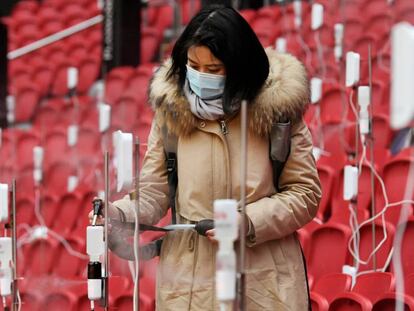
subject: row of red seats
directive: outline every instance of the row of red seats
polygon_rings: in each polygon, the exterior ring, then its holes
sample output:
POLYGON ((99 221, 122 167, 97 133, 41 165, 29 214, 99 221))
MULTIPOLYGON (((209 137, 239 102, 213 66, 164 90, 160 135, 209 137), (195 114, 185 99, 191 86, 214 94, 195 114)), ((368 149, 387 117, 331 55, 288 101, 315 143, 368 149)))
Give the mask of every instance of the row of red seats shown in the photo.
MULTIPOLYGON (((86 280, 77 278, 70 280, 61 280, 53 278, 33 278, 33 279, 21 282, 20 287, 22 302, 22 310, 38 311, 43 310, 63 310, 67 311, 90 310, 90 302, 87 297, 87 291, 86 280)), ((132 310, 132 304, 133 290, 130 286, 130 282, 126 277, 118 276, 114 276, 109 279, 109 309, 123 310, 128 311, 132 310)), ((153 279, 143 277, 140 281, 140 295, 139 299, 140 305, 140 310, 151 311, 155 309, 155 303, 154 294, 155 288, 153 279)), ((104 310, 96 301, 94 310, 104 310)))
MULTIPOLYGON (((308 273, 315 282, 325 275, 331 273, 337 273, 341 272, 344 265, 354 265, 354 258, 347 247, 354 247, 353 241, 357 238, 348 225, 331 220, 321 225, 313 222, 298 231, 308 265, 308 273)), ((361 263, 358 263, 358 272, 369 271, 376 269, 385 269, 385 271, 393 271, 393 266, 390 267, 390 258, 394 260, 392 249, 394 241, 394 234, 396 230, 392 224, 385 222, 385 226, 379 219, 375 222, 375 248, 379 247, 375 255, 371 255, 373 251, 373 237, 372 222, 368 223, 360 227, 359 234, 359 247, 352 252, 358 252, 361 263), (383 242, 380 247, 378 246, 381 241, 383 242)), ((412 259, 414 236, 414 217, 410 216, 406 224, 400 224, 406 226, 406 230, 403 237, 401 250, 401 261, 403 270, 405 274, 414 273, 414 267, 412 259)), ((397 227, 398 230, 403 227, 397 227)))
MULTIPOLYGON (((317 217, 321 220, 334 219, 340 220, 346 213, 349 202, 343 200, 343 192, 344 184, 343 179, 344 173, 343 166, 337 168, 332 165, 325 165, 322 160, 317 163, 318 170, 321 181, 324 196, 321 202, 317 217)), ((404 200, 414 200, 414 197, 410 198, 405 198, 405 188, 400 185, 407 185, 409 178, 409 167, 414 162, 412 148, 406 148, 397 155, 387 160, 381 169, 376 165, 372 166, 378 176, 383 181, 389 205, 404 200)), ((380 213, 386 204, 381 181, 374 175, 374 182, 375 192, 373 196, 372 192, 371 179, 371 174, 375 174, 369 165, 365 163, 361 166, 361 170, 358 181, 358 191, 357 202, 354 204, 360 213, 361 219, 366 219, 370 213, 371 205, 373 198, 375 203, 376 213, 380 213)), ((397 205, 390 207, 384 215, 387 221, 393 224, 397 224, 402 207, 402 203, 397 205)), ((409 204, 410 208, 408 213, 413 214, 413 208, 414 204, 409 204)), ((339 157, 332 157, 329 161, 340 161, 339 157)))
MULTIPOLYGON (((359 275, 356 279, 355 284, 352 284, 351 276, 339 273, 328 274, 322 277, 314 284, 310 295, 312 306, 312 310, 325 311, 329 310, 333 311, 346 310, 350 311, 357 310, 361 311, 376 310, 394 310, 397 297, 395 290, 395 279, 394 275, 388 272, 372 272, 359 275)), ((414 306, 414 273, 406 276, 404 281, 405 285, 405 294, 401 296, 405 299, 405 310, 412 310, 414 306)))

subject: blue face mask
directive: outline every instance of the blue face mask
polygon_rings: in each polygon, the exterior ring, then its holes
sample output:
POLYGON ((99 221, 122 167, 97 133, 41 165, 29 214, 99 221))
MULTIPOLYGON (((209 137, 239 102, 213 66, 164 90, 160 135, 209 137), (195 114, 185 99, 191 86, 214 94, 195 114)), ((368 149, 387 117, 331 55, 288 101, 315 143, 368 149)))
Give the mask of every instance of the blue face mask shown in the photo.
POLYGON ((196 95, 202 99, 214 99, 222 96, 225 84, 226 77, 223 75, 219 75, 204 73, 202 73, 194 69, 187 65, 187 79, 189 83, 191 89, 196 95))

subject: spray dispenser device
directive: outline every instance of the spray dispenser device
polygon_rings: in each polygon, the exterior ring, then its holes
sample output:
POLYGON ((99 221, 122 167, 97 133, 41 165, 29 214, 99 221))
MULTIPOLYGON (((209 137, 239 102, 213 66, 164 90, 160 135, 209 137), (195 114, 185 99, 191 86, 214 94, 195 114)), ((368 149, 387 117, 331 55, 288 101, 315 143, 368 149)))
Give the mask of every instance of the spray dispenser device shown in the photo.
POLYGON ((370 90, 369 86, 360 86, 358 89, 358 102, 360 107, 359 116, 359 128, 360 132, 363 137, 368 134, 370 133, 370 120, 368 108, 370 103, 370 90))
POLYGON ((237 200, 215 200, 214 206, 215 236, 219 243, 219 248, 216 255, 216 297, 221 304, 225 304, 233 301, 236 297, 236 256, 233 244, 238 235, 238 223, 237 200))
POLYGON ((340 23, 336 23, 334 26, 335 44, 334 51, 334 55, 337 62, 342 58, 343 54, 343 45, 344 29, 344 25, 340 23))
POLYGON ((87 253, 89 256, 87 289, 88 287, 88 298, 91 302, 91 310, 94 310, 94 302, 104 298, 104 288, 102 264, 102 258, 105 252, 104 231, 104 226, 96 226, 96 221, 99 214, 100 214, 103 207, 103 202, 99 199, 95 199, 93 202, 93 218, 92 225, 87 227, 87 253))
MULTIPOLYGON (((12 286, 12 277, 13 279, 12 271, 10 263, 12 260, 12 237, 0 237, 0 294, 2 298, 4 307, 6 310, 6 297, 11 296, 12 286)), ((9 203, 9 191, 8 184, 0 184, 0 222, 7 222, 9 218, 9 213, 8 209, 9 203)))
POLYGON ((75 67, 69 67, 67 71, 67 86, 69 93, 70 97, 71 96, 75 94, 78 83, 78 74, 79 76, 78 69, 75 67))
POLYGON ((12 257, 12 237, 0 237, 0 292, 3 302, 4 309, 7 310, 6 303, 6 297, 11 296, 12 292, 12 285, 13 275, 11 267, 12 257))
POLYGON ((9 197, 8 191, 9 192, 8 184, 0 184, 0 221, 3 222, 7 221, 9 217, 8 207, 9 197))
POLYGON ((39 146, 35 146, 33 149, 34 170, 33 173, 34 181, 37 186, 40 184, 43 178, 43 164, 44 150, 43 148, 39 146))

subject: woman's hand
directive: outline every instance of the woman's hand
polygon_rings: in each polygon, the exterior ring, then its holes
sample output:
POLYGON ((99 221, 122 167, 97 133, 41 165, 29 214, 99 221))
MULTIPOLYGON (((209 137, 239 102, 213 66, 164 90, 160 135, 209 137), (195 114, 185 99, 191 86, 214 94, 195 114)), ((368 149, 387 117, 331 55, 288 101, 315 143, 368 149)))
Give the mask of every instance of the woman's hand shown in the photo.
MULTIPOLYGON (((215 239, 215 229, 211 229, 206 231, 206 236, 209 240, 210 241, 214 243, 218 243, 217 239, 215 239)), ((249 225, 249 220, 247 216, 246 215, 245 224, 245 233, 247 237, 249 225)), ((240 213, 238 213, 238 224, 240 228, 242 221, 242 217, 240 213)))
MULTIPOLYGON (((109 203, 108 210, 108 212, 109 218, 113 218, 117 219, 119 215, 119 213, 116 208, 116 207, 109 203)), ((105 221, 104 214, 105 210, 103 207, 97 217, 95 225, 103 225, 105 221)), ((94 210, 92 209, 89 213, 88 216, 90 225, 91 224, 92 224, 94 216, 94 210)), ((96 196, 93 200, 97 199, 96 196)))

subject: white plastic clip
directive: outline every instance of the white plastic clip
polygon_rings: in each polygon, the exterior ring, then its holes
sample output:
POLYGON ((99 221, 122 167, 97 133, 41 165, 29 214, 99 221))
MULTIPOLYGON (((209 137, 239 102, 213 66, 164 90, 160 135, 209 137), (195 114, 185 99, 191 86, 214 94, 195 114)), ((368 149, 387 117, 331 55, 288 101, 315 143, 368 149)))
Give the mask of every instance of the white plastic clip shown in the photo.
POLYGON ((116 159, 115 163, 117 175, 117 191, 119 192, 124 189, 128 189, 132 185, 133 175, 133 138, 132 134, 128 133, 124 133, 121 131, 116 131, 114 136, 115 158, 116 159))
POLYGON ((110 128, 111 110, 111 106, 108 105, 103 103, 101 103, 98 105, 99 113, 99 131, 102 133, 106 131, 110 128))
POLYGON ((340 23, 336 23, 334 26, 335 40, 334 55, 336 60, 338 61, 342 58, 343 54, 343 39, 344 29, 344 25, 340 23))
POLYGON ((8 221, 9 215, 9 189, 8 184, 0 184, 0 221, 3 222, 8 221))
POLYGON ((15 121, 15 97, 12 95, 8 95, 6 98, 7 115, 7 119, 8 123, 13 124, 15 121))
POLYGON ((75 89, 77 87, 78 81, 78 69, 75 67, 69 67, 67 73, 67 86, 69 90, 75 89))
POLYGON ((43 147, 37 146, 36 145, 33 149, 34 169, 33 174, 35 183, 37 184, 41 182, 42 180, 43 174, 42 169, 43 161, 44 151, 43 147))
POLYGON ((301 0, 296 0, 293 2, 294 16, 295 14, 294 23, 296 28, 300 28, 300 27, 302 23, 302 4, 301 0))
POLYGON ((346 87, 350 87, 354 86, 359 82, 360 76, 360 55, 357 53, 352 52, 348 52, 346 56, 346 87))
POLYGON ((344 168, 344 179, 343 198, 344 200, 349 201, 357 197, 358 191, 358 168, 354 166, 348 165, 347 164, 344 168))
POLYGON ((76 145, 78 141, 78 137, 79 127, 78 125, 69 125, 67 129, 67 142, 68 146, 72 147, 76 145))
POLYGON ((78 185, 79 180, 77 176, 70 176, 68 177, 67 190, 69 192, 73 192, 76 188, 78 185))
POLYGON ((311 24, 311 28, 312 30, 316 30, 320 28, 321 27, 323 23, 323 19, 324 9, 323 5, 318 3, 314 3, 312 6, 312 12, 311 19, 312 17, 311 24))
POLYGON ((320 100, 322 96, 322 81, 320 78, 314 77, 313 77, 310 82, 311 82, 311 103, 314 104, 320 101, 320 100))

